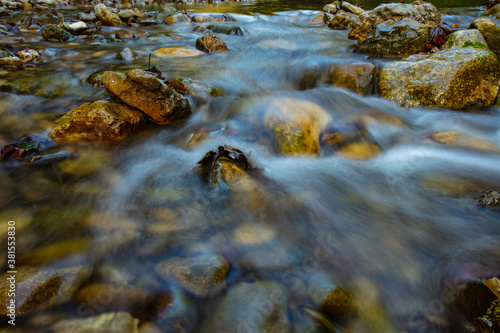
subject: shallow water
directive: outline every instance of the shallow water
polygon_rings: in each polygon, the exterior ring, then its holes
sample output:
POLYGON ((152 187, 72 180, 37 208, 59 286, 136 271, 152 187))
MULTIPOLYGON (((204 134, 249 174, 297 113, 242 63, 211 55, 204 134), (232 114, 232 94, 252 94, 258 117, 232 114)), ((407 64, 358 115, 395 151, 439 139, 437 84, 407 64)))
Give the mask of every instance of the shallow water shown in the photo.
MULTIPOLYGON (((385 61, 351 53, 354 42, 347 39, 347 31, 332 31, 322 23, 308 23, 323 5, 288 4, 290 10, 275 12, 272 3, 248 3, 226 6, 197 5, 187 8, 205 12, 229 10, 246 35, 221 35, 230 52, 192 57, 152 57, 150 62, 166 76, 195 79, 221 90, 223 95, 195 105, 193 117, 179 127, 145 125, 124 142, 115 146, 70 145, 68 149, 88 160, 86 165, 54 165, 44 168, 3 166, 0 172, 2 219, 14 219, 18 224, 18 270, 31 266, 61 267, 89 262, 95 270, 108 265, 119 267, 129 284, 147 286, 154 275, 154 264, 166 258, 207 252, 222 254, 233 265, 226 284, 259 279, 282 282, 291 294, 290 317, 304 307, 314 308, 307 296, 307 286, 329 278, 350 289, 367 313, 363 319, 373 331, 389 331, 392 324, 397 331, 457 331, 453 324, 441 326, 423 319, 421 313, 442 316, 445 310, 439 304, 442 290, 467 279, 497 274, 500 263, 499 212, 478 208, 476 202, 482 190, 497 190, 500 186, 500 111, 498 107, 460 112, 447 110, 403 109, 373 94, 365 97, 324 84, 309 90, 297 90, 297 82, 306 68, 335 61, 358 60, 379 63, 385 61), (367 115, 366 132, 383 152, 372 159, 361 161, 326 153, 317 158, 277 157, 271 143, 262 134, 262 116, 270 102, 280 99, 307 101, 317 104, 335 119, 357 119, 367 115), (206 185, 194 170, 202 157, 222 144, 236 147, 246 153, 259 171, 253 187, 220 191, 206 185), (89 240, 88 245, 36 257, 33 251, 61 241, 89 240), (475 139, 456 145, 445 145, 429 137, 432 133, 455 130, 475 139), (245 246, 236 235, 240 227, 249 225, 256 235, 270 239, 245 246), (188 149, 190 134, 208 127, 213 130, 206 141, 188 149), (369 315, 371 292, 376 294, 383 310, 369 315), (111 221, 112 232, 101 224, 90 222, 97 216, 111 221)), ((92 87, 86 80, 93 72, 148 67, 148 54, 161 47, 180 46, 192 49, 201 33, 193 32, 193 23, 132 28, 132 31, 147 31, 149 36, 125 42, 75 42, 59 44, 44 42, 39 34, 22 33, 27 45, 45 50, 45 61, 28 71, 8 71, 0 76, 0 83, 27 82, 36 86, 28 94, 0 92, 0 142, 4 145, 27 133, 47 133, 59 116, 84 102, 108 98, 103 88, 92 87), (141 54, 131 62, 116 60, 114 56, 126 46, 141 54), (73 53, 85 56, 78 61, 62 60, 73 53), (174 34, 184 39, 176 40, 166 34, 174 34)), ((478 8, 442 9, 442 13, 471 22, 478 8)), ((201 302, 196 331, 200 330, 209 314, 209 300, 201 302)), ((41 324, 28 316, 20 322, 36 332, 41 324)), ((71 312, 72 304, 47 313, 71 312)), ((114 28, 104 28, 104 34, 112 35, 114 28)), ((64 16, 77 15, 71 9, 64 16)), ((40 15, 39 22, 51 21, 40 15)))

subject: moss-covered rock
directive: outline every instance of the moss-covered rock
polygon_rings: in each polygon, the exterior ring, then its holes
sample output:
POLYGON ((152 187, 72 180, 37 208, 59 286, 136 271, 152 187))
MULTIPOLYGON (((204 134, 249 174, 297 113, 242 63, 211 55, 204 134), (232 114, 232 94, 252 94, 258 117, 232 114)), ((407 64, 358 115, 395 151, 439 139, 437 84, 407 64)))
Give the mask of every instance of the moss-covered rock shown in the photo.
POLYGON ((48 24, 42 31, 42 37, 46 40, 52 42, 62 42, 74 39, 74 36, 58 25, 54 24, 48 24))
MULTIPOLYGON (((15 313, 18 315, 23 315, 52 306, 61 304, 70 300, 73 294, 86 279, 91 275, 91 267, 81 266, 66 268, 41 270, 41 271, 29 269, 25 267, 22 272, 20 270, 15 276, 15 313)), ((11 287, 10 285, 12 280, 7 280, 12 275, 8 273, 3 275, 0 284, 0 302, 5 305, 0 307, 0 315, 5 316, 9 311, 6 306, 10 303, 9 291, 11 287)))
POLYGON ((471 106, 485 106, 493 104, 498 93, 499 88, 498 84, 500 77, 500 63, 492 52, 479 48, 465 47, 447 50, 430 55, 413 55, 403 60, 386 64, 380 71, 378 88, 381 96, 391 100, 404 107, 411 107, 424 106, 432 108, 442 108, 459 109, 471 106))
POLYGON ((191 113, 191 109, 188 100, 176 91, 167 86, 164 81, 153 74, 141 69, 131 69, 125 74, 107 71, 103 75, 103 84, 109 94, 124 103, 139 109, 149 116, 153 122, 164 125, 169 124, 175 124, 184 121, 191 113))
POLYGON ((480 31, 475 29, 471 29, 469 30, 460 30, 453 33, 447 38, 445 45, 446 48, 460 48, 469 47, 486 50, 489 50, 487 43, 480 31))
POLYGON ((233 287, 216 306, 211 316, 208 316, 206 322, 202 323, 201 333, 228 332, 248 332, 261 333, 268 332, 281 333, 290 332, 291 326, 287 314, 288 295, 284 286, 274 282, 260 281, 252 283, 240 283, 233 287))
POLYGON ((383 4, 370 11, 365 11, 358 16, 359 20, 355 22, 354 26, 349 33, 349 38, 353 39, 357 39, 360 44, 364 42, 366 38, 373 35, 377 25, 390 20, 398 22, 405 18, 414 20, 425 25, 432 26, 437 26, 441 20, 441 16, 438 10, 430 3, 425 3, 416 5, 403 3, 390 3, 388 4, 383 4))
POLYGON ((322 130, 329 122, 331 118, 327 111, 318 105, 309 101, 298 99, 297 98, 276 98, 270 100, 266 111, 264 115, 264 125, 270 131, 273 138, 277 152, 283 155, 320 155, 320 150, 319 135, 322 130))
POLYGON ((95 101, 97 102, 83 104, 77 108, 72 110, 58 121, 58 124, 51 132, 49 136, 57 142, 72 142, 81 141, 104 142, 116 142, 124 140, 132 131, 144 118, 141 112, 122 104, 114 103, 103 101, 95 101))
POLYGON ((386 21, 376 26, 375 33, 367 38, 355 48, 355 51, 380 56, 405 56, 418 53, 424 51, 426 43, 428 39, 429 26, 412 19, 404 18, 398 22, 391 20, 386 21))
POLYGON ((473 21, 469 27, 470 28, 478 29, 484 37, 489 48, 499 56, 500 56, 500 27, 490 20, 491 19, 483 18, 481 19, 477 19, 473 21))
POLYGON ((198 296, 203 297, 213 296, 221 292, 226 286, 225 280, 226 276, 229 271, 230 266, 226 259, 220 255, 210 254, 206 254, 187 258, 183 258, 179 257, 171 258, 159 263, 156 267, 156 271, 164 278, 176 281, 190 292, 198 296))
POLYGON ((480 16, 486 16, 497 17, 500 13, 500 4, 498 4, 490 8, 481 14, 480 16))
POLYGON ((355 25, 359 23, 358 15, 342 10, 338 10, 335 15, 325 15, 324 20, 328 27, 335 30, 340 30, 351 29, 355 25))

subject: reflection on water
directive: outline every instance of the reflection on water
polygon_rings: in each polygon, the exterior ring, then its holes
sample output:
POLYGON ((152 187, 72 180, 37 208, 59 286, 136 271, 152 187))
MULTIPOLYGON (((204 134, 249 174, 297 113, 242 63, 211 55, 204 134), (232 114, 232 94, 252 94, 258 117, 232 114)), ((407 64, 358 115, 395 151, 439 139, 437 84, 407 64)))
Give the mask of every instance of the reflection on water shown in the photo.
MULTIPOLYGON (((17 220, 19 265, 60 267, 90 263, 94 271, 90 281, 139 287, 159 294, 171 286, 156 276, 154 266, 165 259, 207 253, 221 254, 232 266, 225 283, 230 286, 243 281, 270 280, 283 284, 290 295, 289 315, 300 328, 304 308, 317 309, 317 303, 310 298, 310 287, 332 280, 354 293, 365 325, 375 331, 409 330, 422 331, 455 330, 452 326, 416 321, 415 313, 444 314, 432 310, 432 302, 439 298, 444 279, 456 284, 467 278, 497 273, 500 262, 498 213, 477 208, 476 200, 484 189, 499 189, 500 140, 498 107, 474 113, 417 109, 406 110, 372 96, 361 96, 320 82, 309 90, 296 91, 297 81, 310 67, 326 68, 332 62, 349 60, 371 62, 350 52, 353 42, 347 39, 347 32, 331 31, 322 24, 307 23, 319 12, 304 10, 265 15, 277 9, 318 9, 318 4, 300 5, 294 3, 262 2, 230 6, 246 36, 223 35, 230 52, 192 57, 152 57, 152 64, 169 77, 189 77, 221 90, 223 94, 206 102, 192 100, 194 115, 180 127, 144 126, 125 142, 113 147, 74 145, 68 148, 75 158, 47 168, 0 168, 2 218, 17 220), (271 103, 300 103, 325 111, 326 118, 363 125, 363 138, 380 148, 381 153, 368 160, 351 159, 326 149, 316 158, 278 157, 269 136, 265 115, 271 103), (207 152, 225 144, 242 150, 259 170, 252 178, 227 191, 206 184, 194 169, 207 152), (208 130, 205 140, 189 145, 193 134, 208 130), (263 13, 258 15, 244 15, 249 12, 263 13)), ((192 49, 198 34, 192 31, 193 25, 183 23, 171 26, 159 25, 146 29, 149 35, 126 43, 140 55, 129 63, 115 59, 115 54, 123 49, 124 43, 78 42, 56 45, 33 39, 30 45, 45 49, 46 60, 30 72, 14 72, 0 78, 3 88, 0 107, 0 142, 6 144, 26 133, 47 132, 60 114, 87 101, 107 98, 103 88, 90 86, 86 78, 98 71, 147 67, 147 55, 160 47, 179 46, 192 49), (87 57, 84 63, 63 59, 70 51, 87 57), (181 40, 167 36, 175 33, 181 40)), ((199 331, 210 318, 211 299, 199 299, 192 330, 199 331)), ((62 306, 52 312, 55 317, 77 310, 62 306)), ((227 11, 227 7, 194 6, 188 8, 227 11)), ((37 321, 27 318, 22 322, 36 331, 37 321)), ((137 33, 145 28, 130 28, 137 33)))

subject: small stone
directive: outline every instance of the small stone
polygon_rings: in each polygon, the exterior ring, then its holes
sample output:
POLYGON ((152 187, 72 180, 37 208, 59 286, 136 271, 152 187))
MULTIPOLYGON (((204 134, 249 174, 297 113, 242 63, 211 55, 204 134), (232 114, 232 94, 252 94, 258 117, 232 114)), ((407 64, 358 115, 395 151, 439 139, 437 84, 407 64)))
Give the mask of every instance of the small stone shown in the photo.
POLYGON ((328 4, 323 7, 323 11, 331 14, 335 14, 337 11, 338 10, 337 7, 338 2, 335 4, 328 4))
POLYGON ((171 15, 165 18, 164 22, 162 23, 167 24, 181 23, 183 22, 188 23, 186 22, 191 22, 191 18, 185 14, 180 13, 176 13, 178 14, 171 15))
POLYGON ((82 21, 78 21, 80 22, 76 22, 69 25, 68 27, 70 30, 76 32, 74 33, 79 33, 88 29, 88 28, 87 24, 82 21))
POLYGON ((217 52, 224 52, 228 50, 226 45, 221 39, 216 36, 209 33, 208 33, 200 37, 196 40, 196 48, 200 50, 208 53, 217 52))
POLYGON ((65 319, 55 323, 51 328, 52 333, 87 333, 91 332, 96 333, 139 333, 138 327, 139 319, 134 318, 128 312, 118 312, 116 313, 106 313, 99 315, 86 318, 65 319))
POLYGON ((0 58, 0 66, 21 66, 23 62, 19 57, 3 57, 5 58, 0 58))
MULTIPOLYGON (((131 49, 127 47, 128 48, 124 48, 121 52, 117 54, 116 58, 120 60, 122 60, 129 61, 134 59, 137 58, 137 53, 131 49)), ((101 84, 102 82, 102 76, 101 78, 101 84)))
POLYGON ((120 30, 116 30, 115 33, 117 39, 131 39, 135 38, 135 34, 130 31, 126 29, 118 29, 120 30))
POLYGON ((138 16, 138 14, 131 10, 123 10, 119 12, 118 15, 122 20, 127 21, 131 18, 137 18, 138 16))
POLYGON ((94 10, 96 14, 96 15, 105 25, 114 26, 122 26, 123 24, 119 16, 115 14, 103 4, 99 4, 94 7, 94 10))
POLYGON ((46 40, 52 42, 61 42, 70 40, 74 38, 73 35, 68 32, 58 25, 54 24, 48 24, 42 31, 42 37, 46 40))
POLYGON ((200 297, 204 297, 213 296, 220 293, 226 287, 225 279, 230 267, 226 259, 219 255, 209 254, 186 258, 182 258, 178 257, 169 259, 159 263, 156 267, 156 271, 163 277, 167 279, 173 279, 192 293, 200 297))
POLYGON ((376 145, 372 143, 366 142, 356 142, 347 145, 340 150, 337 155, 348 158, 352 159, 365 160, 369 159, 381 153, 381 149, 376 145))
POLYGON ((134 127, 143 120, 143 115, 137 110, 122 104, 101 101, 97 101, 92 103, 86 103, 71 111, 59 120, 59 125, 51 131, 50 137, 57 142, 71 142, 82 141, 105 142, 116 142, 124 140, 132 131, 134 127))
POLYGON ((349 3, 350 2, 343 1, 342 4, 342 9, 348 12, 350 12, 356 15, 359 15, 365 11, 361 8, 357 6, 355 6, 349 3))
POLYGON ((77 15, 77 19, 83 21, 93 21, 97 20, 97 15, 96 17, 95 13, 88 13, 78 12, 77 15))
POLYGON ((478 204, 483 207, 500 207, 500 193, 496 191, 483 191, 483 192, 478 200, 478 204))

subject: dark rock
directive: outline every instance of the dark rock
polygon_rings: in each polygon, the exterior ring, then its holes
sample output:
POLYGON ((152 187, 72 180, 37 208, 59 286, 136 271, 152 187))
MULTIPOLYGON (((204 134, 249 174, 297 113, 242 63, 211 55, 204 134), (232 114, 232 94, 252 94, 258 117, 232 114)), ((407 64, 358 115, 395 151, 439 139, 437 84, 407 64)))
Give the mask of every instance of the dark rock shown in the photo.
POLYGON ((227 332, 263 332, 286 333, 290 332, 291 326, 287 314, 287 307, 288 297, 287 292, 284 286, 274 282, 262 281, 258 281, 253 283, 239 283, 232 288, 216 306, 212 313, 202 325, 201 332, 204 333, 227 332))
POLYGON ((135 38, 135 34, 130 31, 126 29, 120 29, 115 31, 116 38, 121 39, 131 39, 135 38))
POLYGON ((132 131, 135 126, 141 122, 144 118, 141 112, 122 104, 114 103, 103 101, 95 101, 97 102, 83 104, 77 108, 72 110, 58 121, 59 124, 51 131, 50 135, 55 141, 60 142, 90 141, 103 142, 116 142, 124 140, 132 131))
POLYGON ((191 110, 188 100, 180 94, 166 85, 165 82, 149 72, 139 69, 133 69, 124 74, 113 72, 105 72, 103 75, 103 84, 109 94, 123 102, 140 110, 147 114, 153 122, 160 124, 175 124, 183 121, 191 115, 191 110))
POLYGON ((483 191, 483 192, 478 200, 478 204, 483 207, 500 207, 500 193, 496 191, 483 191))
POLYGON ((208 25, 206 28, 211 31, 215 33, 223 33, 229 35, 235 35, 242 36, 244 35, 243 31, 239 26, 229 25, 219 25, 221 24, 216 25, 212 24, 213 25, 208 25))
POLYGON ((61 27, 57 25, 53 24, 48 24, 42 31, 42 37, 46 40, 52 42, 62 42, 71 40, 75 37, 71 34, 61 27))
POLYGON ((200 37, 196 40, 196 48, 200 50, 208 53, 217 52, 224 52, 228 50, 226 45, 221 39, 216 36, 209 33, 208 33, 200 37))
POLYGON ((204 297, 213 296, 220 293, 225 287, 225 278, 230 268, 229 264, 225 258, 219 255, 209 254, 186 258, 172 258, 159 263, 156 267, 156 271, 165 279, 171 279, 175 281, 192 293, 200 297, 204 297))

